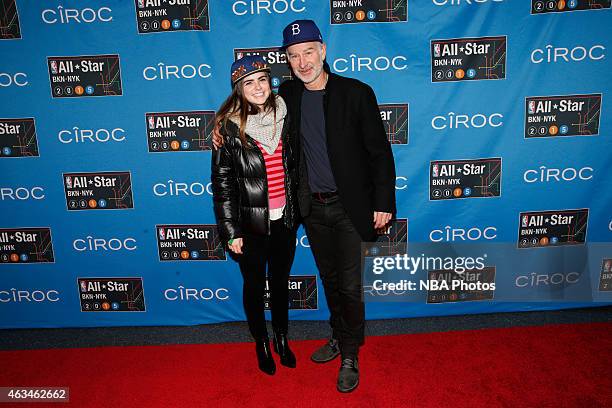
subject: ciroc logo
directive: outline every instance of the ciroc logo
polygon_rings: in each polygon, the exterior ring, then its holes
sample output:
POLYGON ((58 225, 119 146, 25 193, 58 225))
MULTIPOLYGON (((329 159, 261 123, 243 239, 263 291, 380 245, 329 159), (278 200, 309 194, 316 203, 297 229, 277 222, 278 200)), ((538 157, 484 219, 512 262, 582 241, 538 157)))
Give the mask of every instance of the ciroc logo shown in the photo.
POLYGON ((30 290, 22 290, 14 288, 7 290, 0 290, 0 302, 5 303, 20 303, 33 302, 37 303, 48 302, 56 302, 60 300, 59 293, 57 290, 42 290, 38 289, 30 290))
POLYGON ((205 79, 211 77, 212 73, 212 69, 210 65, 205 63, 202 63, 198 65, 191 64, 187 64, 179 66, 175 65, 170 65, 163 62, 159 62, 154 66, 148 66, 143 69, 143 77, 148 81, 178 79, 188 79, 201 78, 205 79))
POLYGON ((113 20, 112 11, 109 7, 101 7, 96 9, 90 8, 77 9, 75 8, 66 8, 60 5, 53 9, 46 9, 41 12, 42 21, 48 24, 93 23, 97 21, 104 22, 109 22, 113 20))
POLYGON ((87 236, 86 238, 78 238, 73 241, 73 248, 77 251, 81 252, 86 251, 118 251, 122 250, 133 251, 137 249, 137 244, 135 239, 130 237, 128 238, 95 238, 91 236, 87 236))
POLYGON ((350 54, 347 58, 338 58, 334 60, 332 65, 335 72, 341 73, 349 71, 353 72, 370 71, 405 70, 407 67, 407 58, 401 55, 390 57, 385 56, 371 57, 360 57, 354 54, 350 54))
POLYGON ((153 187, 153 191, 154 195, 159 197, 172 196, 179 196, 183 195, 188 196, 200 196, 206 193, 212 196, 212 188, 211 183, 205 184, 198 182, 187 183, 183 182, 176 182, 172 180, 168 180, 167 182, 156 183, 153 187))
POLYGON ((17 86, 21 87, 29 85, 27 74, 22 72, 12 73, 0 72, 0 87, 4 87, 17 86))
POLYGON ((306 248, 310 248, 308 238, 305 233, 301 232, 303 233, 297 236, 296 237, 296 247, 299 246, 306 248))
POLYGON ((284 14, 288 12, 301 13, 306 10, 306 5, 305 7, 306 0, 235 0, 232 6, 232 10, 235 15, 243 16, 248 14, 253 15, 257 15, 266 13, 269 14, 284 14))
POLYGON ((164 291, 164 298, 169 301, 201 301, 218 300, 222 301, 227 300, 230 298, 228 289, 224 288, 210 289, 212 288, 187 288, 181 285, 176 288, 169 288, 164 291))
POLYGON ((497 228, 493 226, 489 226, 481 228, 477 227, 465 228, 456 228, 448 225, 439 229, 435 229, 430 232, 429 237, 430 241, 435 242, 447 242, 464 241, 491 240, 497 238, 497 228))
POLYGON ((407 188, 407 177, 403 176, 396 176, 396 180, 395 189, 398 190, 403 190, 407 188))
POLYGON ((562 273, 543 274, 531 273, 532 274, 518 276, 515 281, 515 285, 522 288, 525 287, 553 286, 560 285, 574 284, 578 282, 580 274, 576 272, 570 272, 566 274, 562 273))
POLYGON ((586 181, 592 179, 594 170, 593 168, 588 166, 577 169, 572 167, 562 169, 556 168, 549 168, 545 166, 540 166, 538 170, 532 169, 526 170, 524 173, 524 181, 528 183, 535 183, 540 182, 544 183, 549 182, 558 182, 579 180, 586 181))
POLYGON ((605 58, 605 47, 602 45, 594 45, 590 47, 578 46, 570 49, 565 47, 556 47, 552 45, 548 45, 541 49, 536 49, 531 52, 531 62, 535 64, 546 63, 568 62, 573 61, 578 62, 587 59, 596 61, 605 58))
POLYGON ((461 114, 450 112, 446 115, 438 115, 432 118, 431 123, 432 128, 436 130, 451 129, 468 128, 499 127, 503 125, 503 116, 501 113, 485 114, 480 113, 474 114, 461 114))
POLYGON ((45 198, 45 193, 43 187, 37 186, 33 187, 0 187, 0 200, 18 200, 22 201, 27 200, 41 200, 45 198))
POLYGON ((121 128, 107 129, 81 129, 75 126, 70 130, 62 129, 64 130, 59 131, 58 136, 59 141, 64 144, 77 143, 105 143, 110 141, 119 142, 125 141, 125 130, 121 128))

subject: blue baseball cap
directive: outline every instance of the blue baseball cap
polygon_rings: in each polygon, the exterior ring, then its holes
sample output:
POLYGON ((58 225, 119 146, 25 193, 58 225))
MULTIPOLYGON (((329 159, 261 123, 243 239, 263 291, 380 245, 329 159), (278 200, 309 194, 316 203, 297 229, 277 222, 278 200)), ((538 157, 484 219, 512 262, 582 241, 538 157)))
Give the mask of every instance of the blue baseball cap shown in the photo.
POLYGON ((283 44, 280 50, 286 50, 289 46, 300 43, 315 41, 323 43, 321 32, 313 20, 295 20, 295 21, 286 26, 283 32, 283 44))
POLYGON ((239 81, 245 77, 256 72, 263 71, 270 71, 270 67, 262 57, 258 55, 248 55, 238 59, 232 64, 231 69, 231 82, 233 86, 239 81))

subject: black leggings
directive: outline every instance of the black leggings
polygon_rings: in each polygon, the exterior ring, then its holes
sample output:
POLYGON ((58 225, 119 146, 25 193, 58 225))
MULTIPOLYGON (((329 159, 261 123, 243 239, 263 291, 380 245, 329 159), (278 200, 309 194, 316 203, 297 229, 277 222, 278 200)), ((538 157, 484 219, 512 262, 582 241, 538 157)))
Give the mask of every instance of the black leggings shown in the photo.
POLYGON ((296 250, 296 231, 287 229, 281 219, 270 223, 271 235, 248 235, 243 238, 243 254, 237 256, 244 282, 243 287, 243 304, 250 332, 254 339, 268 339, 264 309, 264 294, 266 279, 266 264, 269 283, 273 330, 286 333, 288 326, 288 279, 296 250))

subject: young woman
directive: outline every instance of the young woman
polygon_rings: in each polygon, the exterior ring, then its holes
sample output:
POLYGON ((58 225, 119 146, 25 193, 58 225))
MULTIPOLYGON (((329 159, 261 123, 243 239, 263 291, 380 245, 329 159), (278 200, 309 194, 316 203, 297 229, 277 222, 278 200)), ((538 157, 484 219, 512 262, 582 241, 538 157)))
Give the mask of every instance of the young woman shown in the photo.
POLYGON ((296 359, 287 342, 288 314, 288 279, 295 252, 297 211, 295 196, 297 180, 293 161, 286 106, 282 98, 273 94, 270 81, 270 68, 260 56, 246 56, 234 62, 231 68, 232 92, 217 112, 216 121, 224 140, 223 146, 214 151, 211 172, 214 208, 220 235, 238 262, 243 279, 243 304, 250 331, 256 343, 256 353, 260 370, 271 375, 275 373, 276 368, 270 349, 264 311, 264 293, 266 278, 266 266, 270 291, 274 349, 280 356, 281 365, 296 367, 296 359))

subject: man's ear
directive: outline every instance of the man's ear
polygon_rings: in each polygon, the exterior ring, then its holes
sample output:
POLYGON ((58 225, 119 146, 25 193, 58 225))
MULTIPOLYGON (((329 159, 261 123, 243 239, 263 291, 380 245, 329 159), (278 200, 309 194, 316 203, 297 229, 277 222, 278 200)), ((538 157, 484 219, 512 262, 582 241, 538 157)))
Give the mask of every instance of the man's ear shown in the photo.
POLYGON ((322 60, 325 60, 326 56, 326 44, 324 43, 322 43, 321 48, 322 60))

